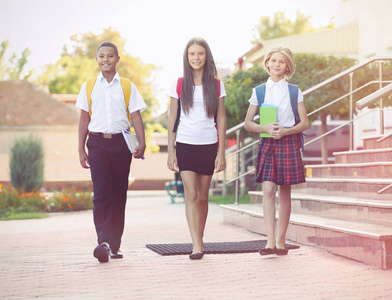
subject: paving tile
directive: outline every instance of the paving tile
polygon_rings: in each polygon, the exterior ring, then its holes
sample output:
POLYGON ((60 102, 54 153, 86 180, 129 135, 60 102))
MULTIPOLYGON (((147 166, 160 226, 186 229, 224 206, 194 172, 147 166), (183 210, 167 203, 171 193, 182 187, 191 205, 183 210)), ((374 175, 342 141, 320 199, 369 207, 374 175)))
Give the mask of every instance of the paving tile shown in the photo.
MULTIPOLYGON (((190 239, 185 217, 184 203, 170 204, 170 198, 163 192, 149 197, 142 194, 130 192, 126 212, 126 226, 123 238, 122 249, 125 259, 99 264, 92 255, 96 240, 91 211, 51 215, 47 220, 0 221, 0 299, 31 299, 35 298, 62 299, 259 299, 263 297, 270 299, 365 299, 392 298, 392 289, 390 285, 392 270, 380 270, 361 263, 328 253, 324 250, 304 245, 282 257, 274 256, 262 257, 256 253, 242 254, 217 254, 205 255, 201 261, 192 261, 186 256, 160 256, 144 246, 150 243, 189 243, 190 239)), ((236 226, 223 223, 223 213, 218 205, 211 204, 205 234, 205 242, 223 242, 257 240, 265 237, 236 226)))

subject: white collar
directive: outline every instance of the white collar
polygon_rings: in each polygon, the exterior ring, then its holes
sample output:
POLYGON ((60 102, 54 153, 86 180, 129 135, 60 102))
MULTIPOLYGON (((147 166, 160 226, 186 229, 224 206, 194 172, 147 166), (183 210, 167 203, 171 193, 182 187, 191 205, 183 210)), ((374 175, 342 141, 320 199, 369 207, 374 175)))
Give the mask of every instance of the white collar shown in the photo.
MULTIPOLYGON (((117 71, 116 72, 113 78, 112 82, 114 83, 115 80, 118 80, 116 81, 121 82, 121 79, 117 71)), ((106 80, 107 79, 103 76, 102 71, 97 78, 98 81, 101 81, 102 79, 106 80)))
POLYGON ((288 83, 285 78, 282 78, 280 81, 276 82, 275 82, 269 77, 266 83, 266 87, 267 89, 271 89, 272 87, 276 86, 280 89, 281 89, 288 86, 288 83))

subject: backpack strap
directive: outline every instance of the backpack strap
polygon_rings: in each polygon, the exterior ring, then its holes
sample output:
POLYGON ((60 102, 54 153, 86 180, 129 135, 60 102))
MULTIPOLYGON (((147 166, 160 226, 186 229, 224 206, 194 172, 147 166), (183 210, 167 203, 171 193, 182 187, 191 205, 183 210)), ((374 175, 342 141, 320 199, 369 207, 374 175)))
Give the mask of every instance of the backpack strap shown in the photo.
POLYGON ((217 90, 218 96, 218 100, 220 97, 220 80, 219 79, 215 79, 216 83, 217 90))
POLYGON ((183 78, 181 77, 179 77, 177 83, 177 92, 179 99, 181 98, 181 94, 182 86, 183 78))
POLYGON ((298 112, 298 87, 297 85, 289 84, 289 89, 290 99, 291 105, 295 120, 295 124, 297 124, 301 121, 300 120, 298 112))
MULTIPOLYGON (((178 127, 181 113, 181 100, 180 102, 181 97, 181 93, 182 87, 183 77, 179 77, 177 81, 177 86, 176 90, 179 98, 178 100, 178 104, 177 115, 175 123, 173 128, 173 132, 176 132, 178 127)), ((220 80, 218 79, 216 79, 216 84, 218 95, 219 98, 220 96, 220 80)), ((214 120, 216 124, 217 114, 217 112, 214 116, 214 120)))
POLYGON ((92 91, 93 89, 97 78, 92 78, 94 79, 89 79, 86 83, 86 90, 88 102, 89 110, 89 114, 91 118, 91 97, 92 91))
POLYGON ((131 91, 131 80, 121 77, 121 83, 124 96, 125 104, 126 109, 129 122, 131 123, 131 118, 130 113, 128 108, 129 106, 131 91))
POLYGON ((258 102, 259 107, 261 107, 261 106, 264 102, 265 97, 266 85, 263 83, 255 88, 256 94, 256 95, 258 102))
MULTIPOLYGON (((220 81, 219 79, 215 79, 217 89, 218 99, 219 101, 220 95, 220 81)), ((217 122, 217 111, 214 116, 214 120, 216 124, 217 122)))
POLYGON ((177 83, 177 93, 179 98, 178 99, 178 106, 176 120, 173 128, 173 132, 176 132, 178 127, 181 113, 181 101, 180 103, 181 95, 182 84, 183 78, 181 77, 179 77, 177 83))
MULTIPOLYGON (((131 121, 130 113, 128 108, 130 100, 131 90, 131 80, 121 77, 121 84, 124 96, 126 110, 129 121, 130 123, 131 121)), ((91 108, 91 101, 92 103, 91 96, 92 92, 96 82, 97 77, 92 79, 89 79, 86 83, 86 90, 88 102, 89 110, 89 112, 90 118, 92 113, 91 108)))
MULTIPOLYGON (((295 124, 296 126, 299 122, 300 124, 300 119, 298 111, 298 90, 299 90, 297 85, 289 84, 289 89, 290 99, 291 105, 295 120, 295 124)), ((304 151, 304 135, 306 135, 302 132, 297 134, 300 140, 300 143, 302 151, 304 151)))

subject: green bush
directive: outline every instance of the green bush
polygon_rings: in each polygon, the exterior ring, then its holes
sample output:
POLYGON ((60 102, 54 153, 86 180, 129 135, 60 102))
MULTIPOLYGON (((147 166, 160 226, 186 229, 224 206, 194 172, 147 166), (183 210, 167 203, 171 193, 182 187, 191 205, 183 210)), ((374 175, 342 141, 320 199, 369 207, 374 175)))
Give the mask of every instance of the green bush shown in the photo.
POLYGON ((93 208, 93 196, 91 191, 84 191, 70 190, 45 194, 40 193, 36 191, 28 193, 19 191, 12 187, 7 187, 0 184, 0 220, 22 219, 31 218, 42 218, 46 213, 53 212, 62 212, 86 210, 93 208))
POLYGON ((28 192, 39 189, 42 187, 44 180, 44 152, 41 139, 29 135, 29 136, 17 139, 11 149, 10 158, 10 174, 12 186, 20 190, 28 192))
POLYGON ((0 185, 0 220, 15 219, 17 218, 16 215, 28 213, 33 213, 44 212, 48 210, 47 201, 44 196, 37 192, 29 193, 20 193, 14 188, 7 188, 0 185))
POLYGON ((69 191, 54 192, 52 196, 48 198, 48 206, 51 212, 58 212, 65 211, 63 212, 72 211, 78 211, 92 209, 93 207, 92 194, 91 192, 87 192, 68 190, 69 191))

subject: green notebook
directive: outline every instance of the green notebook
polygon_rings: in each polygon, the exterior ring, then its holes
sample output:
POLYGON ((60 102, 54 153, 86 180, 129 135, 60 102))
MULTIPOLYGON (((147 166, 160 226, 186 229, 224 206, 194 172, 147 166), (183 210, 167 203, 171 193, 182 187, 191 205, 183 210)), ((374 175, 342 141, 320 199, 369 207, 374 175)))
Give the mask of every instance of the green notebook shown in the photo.
MULTIPOLYGON (((278 122, 278 107, 276 106, 266 104, 262 104, 260 108, 260 125, 265 125, 270 123, 274 123, 278 122)), ((270 134, 265 132, 261 132, 259 137, 262 137, 271 138, 270 134)))

